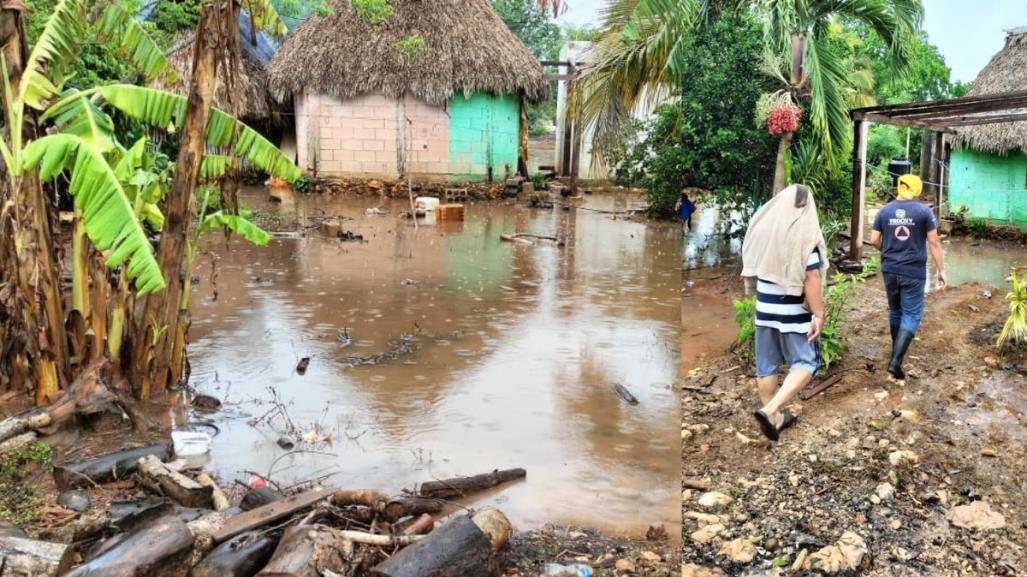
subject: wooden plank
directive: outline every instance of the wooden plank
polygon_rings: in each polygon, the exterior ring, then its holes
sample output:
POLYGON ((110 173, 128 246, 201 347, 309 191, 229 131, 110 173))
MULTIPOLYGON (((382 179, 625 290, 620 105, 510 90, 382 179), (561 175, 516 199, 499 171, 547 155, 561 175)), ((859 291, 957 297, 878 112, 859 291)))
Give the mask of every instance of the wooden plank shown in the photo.
POLYGON ((925 113, 947 111, 963 109, 966 113, 982 106, 1005 106, 1005 109, 1011 109, 1027 107, 1022 103, 1027 103, 1027 91, 1021 91, 981 96, 974 96, 940 100, 915 102, 895 105, 881 105, 856 109, 851 112, 853 119, 862 119, 864 114, 875 113, 880 113, 892 116, 907 115, 913 113, 925 113))
POLYGON ((861 261, 863 238, 863 221, 865 206, 865 191, 866 169, 865 163, 867 144, 867 122, 858 119, 854 123, 853 168, 852 200, 850 229, 850 258, 857 262, 861 261))
POLYGON ((240 533, 262 527, 306 509, 331 496, 334 492, 321 488, 315 488, 303 493, 291 496, 279 501, 253 509, 230 518, 225 523, 224 527, 214 535, 214 541, 220 543, 240 533))

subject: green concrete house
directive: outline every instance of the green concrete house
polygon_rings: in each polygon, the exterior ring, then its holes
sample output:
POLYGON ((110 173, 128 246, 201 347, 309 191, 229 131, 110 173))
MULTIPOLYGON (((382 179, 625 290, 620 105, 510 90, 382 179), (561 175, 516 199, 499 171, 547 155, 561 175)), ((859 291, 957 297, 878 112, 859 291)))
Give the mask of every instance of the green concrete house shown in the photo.
MULTIPOLYGON (((966 206, 971 217, 984 218, 994 224, 1027 227, 1027 122, 983 125, 958 129, 954 136, 948 178, 949 186, 947 204, 950 212, 955 212, 966 206)), ((978 96, 1027 90, 1027 26, 1008 31, 1005 47, 991 59, 974 82, 967 95, 978 96)))
POLYGON ((548 83, 539 62, 500 19, 487 0, 390 0, 393 15, 374 25, 358 14, 348 0, 328 0, 331 10, 326 14, 312 16, 281 46, 268 68, 269 85, 276 99, 294 102, 297 165, 320 176, 395 179, 408 172, 421 179, 500 180, 518 172, 527 152, 526 103, 543 101, 548 95, 548 83))

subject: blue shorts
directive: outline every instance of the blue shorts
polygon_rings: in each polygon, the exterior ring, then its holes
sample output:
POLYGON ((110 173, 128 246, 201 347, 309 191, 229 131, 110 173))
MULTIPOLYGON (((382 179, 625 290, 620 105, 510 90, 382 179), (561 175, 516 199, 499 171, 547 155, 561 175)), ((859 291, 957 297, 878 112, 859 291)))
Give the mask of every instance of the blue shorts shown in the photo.
POLYGON ((756 373, 758 378, 776 375, 780 364, 788 365, 790 371, 798 369, 804 369, 814 376, 822 363, 819 339, 809 344, 807 335, 800 333, 782 333, 777 328, 755 326, 756 373))

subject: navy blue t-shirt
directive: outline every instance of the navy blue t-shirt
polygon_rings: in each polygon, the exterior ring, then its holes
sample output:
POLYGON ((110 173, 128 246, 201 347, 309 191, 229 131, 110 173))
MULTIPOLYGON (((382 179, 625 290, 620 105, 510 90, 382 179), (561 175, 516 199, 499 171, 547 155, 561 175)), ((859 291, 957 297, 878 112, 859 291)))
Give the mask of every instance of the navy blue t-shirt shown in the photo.
POLYGON ((881 267, 882 272, 918 278, 926 278, 927 246, 926 240, 928 232, 937 228, 937 223, 930 208, 917 200, 896 200, 883 207, 877 214, 872 228, 882 234, 881 267))

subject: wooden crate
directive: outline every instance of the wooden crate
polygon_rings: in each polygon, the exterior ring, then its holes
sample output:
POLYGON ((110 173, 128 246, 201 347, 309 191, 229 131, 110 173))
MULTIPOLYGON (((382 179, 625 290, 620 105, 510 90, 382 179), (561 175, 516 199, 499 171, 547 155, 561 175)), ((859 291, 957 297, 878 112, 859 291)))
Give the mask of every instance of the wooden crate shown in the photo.
POLYGON ((464 220, 464 204, 441 204, 437 210, 437 216, 439 220, 451 220, 460 221, 464 220))

